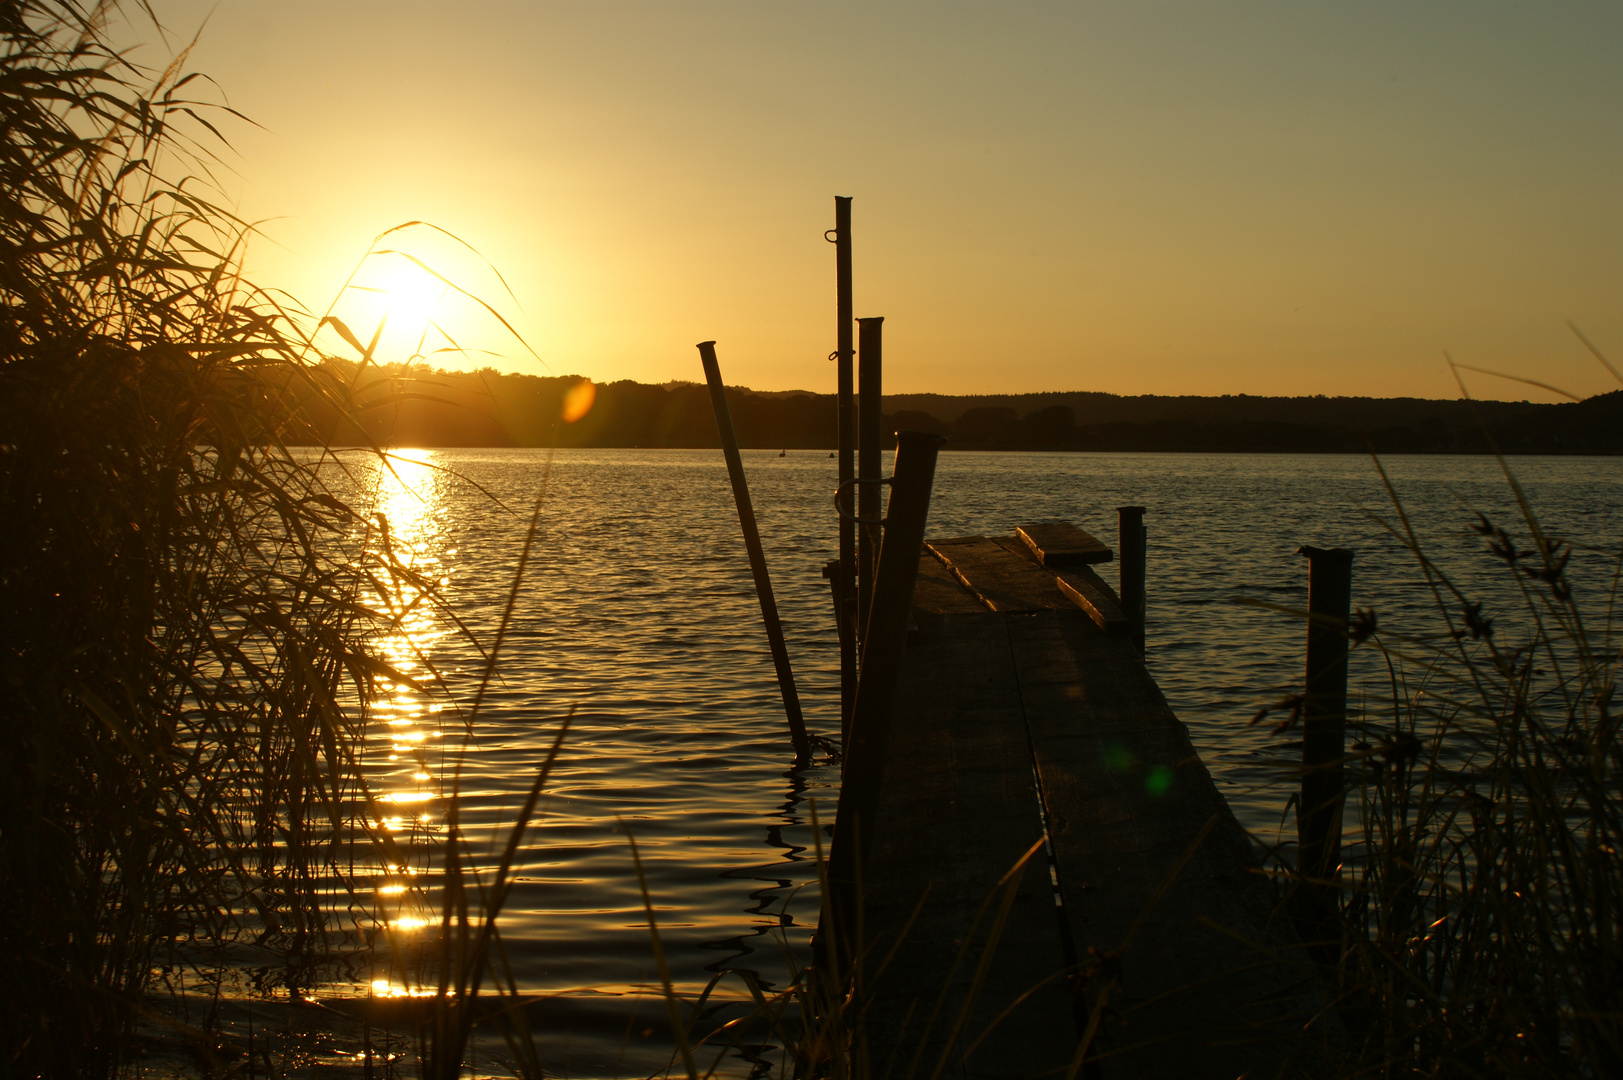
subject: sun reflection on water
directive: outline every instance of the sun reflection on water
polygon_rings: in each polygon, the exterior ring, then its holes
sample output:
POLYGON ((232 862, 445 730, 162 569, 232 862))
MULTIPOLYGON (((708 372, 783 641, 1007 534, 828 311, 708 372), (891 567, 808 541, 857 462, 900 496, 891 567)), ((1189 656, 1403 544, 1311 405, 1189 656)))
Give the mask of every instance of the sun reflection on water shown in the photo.
POLYGON ((378 810, 374 823, 388 837, 404 862, 385 866, 377 876, 375 922, 383 932, 370 959, 375 976, 369 984, 374 996, 414 996, 423 939, 436 920, 421 885, 433 879, 434 855, 444 836, 443 735, 438 722, 446 706, 444 688, 435 665, 435 650, 451 631, 442 616, 440 591, 451 581, 445 539, 445 477, 432 450, 396 450, 377 468, 367 544, 378 572, 372 602, 391 617, 391 630, 375 642, 380 658, 403 678, 380 678, 369 712, 367 755, 370 782, 378 810))

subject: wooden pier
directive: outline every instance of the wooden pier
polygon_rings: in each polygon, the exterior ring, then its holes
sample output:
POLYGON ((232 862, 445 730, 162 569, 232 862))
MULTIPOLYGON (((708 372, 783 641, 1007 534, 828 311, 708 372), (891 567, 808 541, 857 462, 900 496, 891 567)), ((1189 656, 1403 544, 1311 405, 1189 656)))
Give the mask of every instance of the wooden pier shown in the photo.
MULTIPOLYGON (((841 813, 863 806, 871 821, 858 823, 851 930, 859 938, 851 1009, 871 1077, 909 1078, 1140 1077, 1225 1078, 1294 1075, 1299 1063, 1323 1051, 1325 994, 1253 850, 1135 648, 1134 618, 1094 566, 1113 557, 1111 550, 1070 524, 1025 527, 1009 537, 930 540, 921 558, 882 760, 866 762, 878 789, 866 803, 842 791, 841 813)), ((871 785, 848 766, 846 782, 871 785)))
MULTIPOLYGON (((892 477, 881 476, 883 318, 860 319, 860 356, 852 335, 850 198, 835 198, 836 256, 839 558, 827 565, 840 643, 844 770, 815 951, 851 1037, 852 1076, 875 1080, 1135 1080, 1158 1077, 1227 1080, 1312 1074, 1314 1059, 1334 1051, 1339 1028, 1297 927, 1311 927, 1318 960, 1334 959, 1322 881, 1288 919, 1259 859, 1145 666, 1145 508, 1119 507, 1118 552, 1065 522, 1024 525, 1007 538, 924 539, 940 435, 898 430, 892 477), (1121 555, 1117 589, 1093 569, 1121 555), (882 518, 880 487, 892 490, 882 518)), ((1304 699, 1303 849, 1320 878, 1335 874, 1340 830, 1349 552, 1303 549, 1326 573, 1310 590, 1309 687, 1304 699)), ((809 750, 711 341, 700 347, 799 763, 809 750)))

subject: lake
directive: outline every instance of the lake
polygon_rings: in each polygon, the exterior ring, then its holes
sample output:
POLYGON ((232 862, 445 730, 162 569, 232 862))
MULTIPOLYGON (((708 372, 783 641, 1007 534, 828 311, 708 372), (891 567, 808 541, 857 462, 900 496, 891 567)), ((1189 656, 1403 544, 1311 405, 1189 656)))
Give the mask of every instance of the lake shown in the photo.
MULTIPOLYGON (((696 994, 715 974, 750 969, 771 989, 804 959, 817 908, 812 811, 831 821, 840 776, 826 760, 794 772, 787 728, 720 451, 401 451, 391 471, 372 469, 353 497, 389 518, 392 538, 440 587, 450 611, 487 645, 503 616, 535 500, 541 500, 533 559, 520 583, 498 677, 471 727, 465 712, 482 665, 477 651, 428 605, 408 610, 385 652, 435 690, 396 689, 375 707, 367 736, 367 764, 397 837, 433 841, 454 795, 470 840, 497 849, 552 738, 571 711, 573 724, 519 859, 519 879, 503 921, 509 957, 524 990, 552 996, 556 1029, 539 1033, 557 1073, 580 1076, 639 1075, 663 1052, 645 1022, 659 1015, 656 972, 627 834, 639 847, 677 989, 696 994)), ((1383 628, 1435 629, 1430 596, 1414 560, 1390 531, 1393 505, 1370 458, 1358 456, 944 453, 939 462, 928 536, 1010 533, 1017 524, 1067 518, 1114 546, 1116 505, 1148 507, 1148 664, 1240 820, 1264 843, 1290 837, 1295 823, 1281 816, 1289 790, 1267 725, 1247 726, 1256 711, 1299 686, 1305 633, 1301 620, 1238 600, 1300 608, 1306 604, 1305 544, 1354 548, 1354 607, 1375 607, 1383 628)), ((835 556, 835 461, 823 452, 745 452, 744 459, 809 728, 838 735, 838 661, 824 564, 835 556)), ((1523 532, 1506 479, 1493 458, 1428 456, 1387 460, 1395 487, 1428 549, 1490 610, 1514 600, 1505 574, 1468 529, 1478 513, 1523 532)), ((1601 550, 1579 550, 1571 572, 1581 591, 1610 589, 1623 522, 1623 458, 1523 458, 1510 463, 1548 531, 1601 550)), ((403 943, 431 931, 435 916, 404 891, 378 894, 396 939, 325 993, 403 993, 412 981, 403 943)), ((1355 654, 1352 700, 1377 712, 1386 683, 1373 655, 1355 654)), ((736 999, 743 984, 724 977, 716 993, 736 999)), ((379 875, 384 890, 410 877, 379 875)))

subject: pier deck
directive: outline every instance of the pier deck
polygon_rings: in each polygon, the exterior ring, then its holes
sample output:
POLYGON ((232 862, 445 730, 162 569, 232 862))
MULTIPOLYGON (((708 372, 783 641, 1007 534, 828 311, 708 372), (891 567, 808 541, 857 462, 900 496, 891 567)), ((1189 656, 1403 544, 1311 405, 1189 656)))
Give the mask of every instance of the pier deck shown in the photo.
POLYGON ((1048 526, 1007 537, 931 541, 921 559, 910 632, 883 765, 878 809, 861 867, 863 957, 856 994, 872 1077, 1065 1077, 1088 1024, 1097 1023, 1083 1078, 1289 1076, 1291 1058, 1311 1053, 1324 996, 1243 833, 1131 642, 1115 591, 1090 568, 1111 554, 1048 526))

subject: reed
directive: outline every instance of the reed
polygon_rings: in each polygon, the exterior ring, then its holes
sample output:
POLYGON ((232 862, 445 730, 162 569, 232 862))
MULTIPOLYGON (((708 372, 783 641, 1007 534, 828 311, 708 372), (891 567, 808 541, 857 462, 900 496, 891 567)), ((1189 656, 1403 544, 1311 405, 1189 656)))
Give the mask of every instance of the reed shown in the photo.
POLYGON ((289 449, 320 439, 295 421, 316 407, 345 416, 352 405, 291 312, 238 273, 245 226, 207 198, 218 137, 182 54, 162 73, 137 69, 106 38, 117 5, 66 0, 2 0, 0 17, 0 509, 0 837, 0 1074, 102 1077, 117 1072, 156 967, 208 967, 233 942, 271 946, 286 958, 286 984, 295 991, 327 954, 343 894, 330 888, 358 819, 375 821, 355 754, 364 710, 378 680, 407 681, 368 646, 393 618, 373 597, 379 579, 434 592, 381 543, 355 545, 368 523, 324 485, 334 462, 289 449))
POLYGON ((1620 653, 1617 603, 1623 578, 1623 547, 1590 552, 1606 559, 1605 580, 1574 582, 1568 572, 1573 547, 1547 530, 1509 466, 1499 458, 1518 512, 1513 524, 1480 517, 1472 526, 1502 586, 1492 600, 1474 593, 1423 545, 1392 481, 1378 460, 1393 510, 1385 525, 1413 557, 1431 594, 1438 630, 1396 632, 1369 609, 1353 617, 1348 632, 1353 647, 1379 652, 1388 690, 1348 726, 1358 736, 1346 758, 1348 841, 1337 880, 1313 883, 1288 870, 1297 883, 1319 893, 1333 886, 1339 941, 1325 942, 1334 961, 1325 969, 1354 1049, 1337 1076, 1613 1076, 1623 1073, 1623 811, 1619 788, 1623 759, 1616 699, 1620 653))

